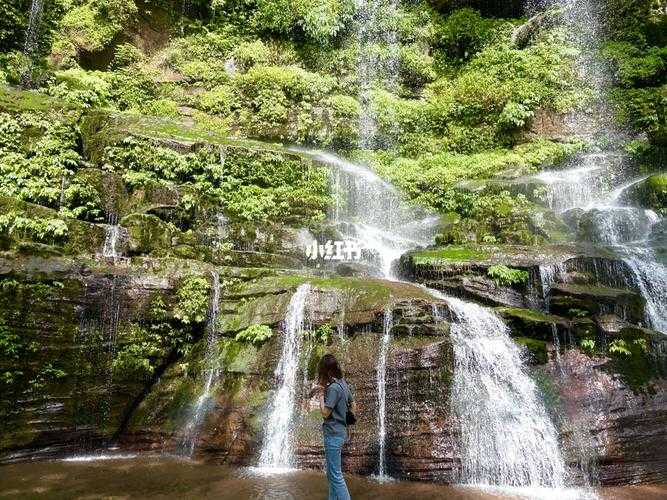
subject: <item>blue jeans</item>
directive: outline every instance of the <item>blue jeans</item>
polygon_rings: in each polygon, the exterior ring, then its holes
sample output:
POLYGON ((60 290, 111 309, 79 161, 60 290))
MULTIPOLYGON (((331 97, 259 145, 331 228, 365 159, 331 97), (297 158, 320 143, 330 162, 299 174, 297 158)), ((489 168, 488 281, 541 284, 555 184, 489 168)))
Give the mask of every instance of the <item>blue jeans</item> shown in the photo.
POLYGON ((324 442, 327 478, 329 483, 329 493, 328 500, 350 500, 350 496, 341 469, 341 457, 342 447, 345 441, 344 437, 324 435, 324 442))

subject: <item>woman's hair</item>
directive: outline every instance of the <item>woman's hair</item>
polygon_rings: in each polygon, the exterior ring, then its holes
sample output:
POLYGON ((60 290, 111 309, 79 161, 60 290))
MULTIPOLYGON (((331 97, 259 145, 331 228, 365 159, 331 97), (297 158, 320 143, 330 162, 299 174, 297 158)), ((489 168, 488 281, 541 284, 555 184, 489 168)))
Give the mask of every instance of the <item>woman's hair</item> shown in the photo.
POLYGON ((326 354, 319 360, 318 371, 318 380, 321 385, 325 385, 329 383, 332 378, 343 378, 343 373, 336 358, 331 354, 326 354))

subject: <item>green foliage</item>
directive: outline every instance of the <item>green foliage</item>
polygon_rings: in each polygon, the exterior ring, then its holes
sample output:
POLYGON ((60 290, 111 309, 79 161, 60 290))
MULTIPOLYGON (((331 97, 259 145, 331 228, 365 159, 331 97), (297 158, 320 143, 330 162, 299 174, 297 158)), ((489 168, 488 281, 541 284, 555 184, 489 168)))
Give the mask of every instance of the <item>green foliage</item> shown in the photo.
POLYGON ((667 47, 652 47, 644 50, 627 42, 610 42, 604 48, 603 54, 612 62, 615 70, 615 75, 620 84, 625 87, 645 85, 654 85, 660 82, 667 74, 667 47))
POLYGON ((581 350, 585 353, 589 355, 591 355, 595 353, 596 345, 596 343, 594 339, 587 338, 581 340, 580 343, 581 350))
MULTIPOLYGON (((8 326, 4 317, 0 314, 0 364, 5 368, 0 371, 0 384, 4 384, 10 386, 23 377, 24 373, 22 370, 15 368, 21 362, 25 362, 31 358, 39 349, 39 345, 34 341, 28 342, 23 339, 8 326)), ((5 280, 0 283, 4 292, 8 286, 13 289, 12 284, 5 280)), ((21 286, 15 282, 14 286, 21 286)))
POLYGON ((68 227, 64 220, 53 218, 33 218, 20 211, 11 211, 7 213, 0 214, 0 234, 5 237, 31 240, 39 243, 62 244, 66 241, 68 234, 68 227))
POLYGON ((99 51, 106 47, 113 39, 133 18, 137 13, 137 8, 134 0, 88 0, 68 11, 60 21, 59 29, 52 48, 52 58, 58 65, 71 66, 76 64, 78 56, 83 52, 94 52, 99 51))
POLYGON ((303 70, 296 66, 255 66, 234 80, 235 89, 237 96, 238 120, 250 135, 261 137, 288 138, 303 142, 315 137, 317 129, 312 112, 313 107, 333 90, 333 79, 303 70))
POLYGON ((589 311, 575 308, 570 308, 572 309, 568 309, 568 317, 577 318, 584 318, 589 316, 589 311))
MULTIPOLYGON (((197 197, 192 201, 199 202, 208 199, 211 203, 223 205, 230 216, 243 221, 280 221, 284 223, 300 225, 322 220, 330 201, 327 184, 327 172, 323 169, 316 169, 295 158, 287 158, 279 153, 237 150, 231 147, 228 151, 203 148, 194 153, 181 154, 170 149, 155 146, 148 140, 127 139, 120 144, 106 149, 104 160, 105 164, 123 173, 125 181, 133 188, 174 183, 191 186, 196 189, 197 197), (225 158, 224 162, 220 161, 221 153, 225 158)), ((185 197, 180 201, 184 206, 187 201, 185 197)), ((195 210, 194 206, 185 208, 195 210)))
POLYGON ((608 348, 609 352, 613 354, 627 356, 631 356, 632 352, 628 349, 626 344, 624 340, 620 339, 615 339, 609 344, 608 348))
POLYGON ((133 322, 119 332, 119 347, 112 363, 112 368, 118 375, 127 377, 152 375, 159 364, 170 354, 174 352, 182 356, 188 353, 192 345, 193 337, 192 325, 174 322, 169 320, 169 308, 158 293, 151 301, 146 318, 138 324, 133 322))
POLYGON ((328 323, 324 323, 315 330, 310 332, 311 340, 325 345, 329 344, 334 333, 334 327, 328 323))
POLYGON ((635 355, 640 355, 646 353, 648 349, 646 339, 642 338, 636 338, 634 339, 615 339, 609 344, 608 349, 609 352, 617 356, 628 357, 635 355))
POLYGON ((477 53, 491 37, 493 29, 498 25, 498 21, 484 18, 475 10, 467 8, 454 11, 438 28, 437 33, 439 45, 443 48, 450 58, 460 63, 469 59, 477 53))
POLYGON ((114 57, 110 67, 117 69, 135 65, 144 59, 144 55, 138 48, 131 44, 127 43, 122 43, 117 46, 114 51, 114 57))
POLYGON ((356 6, 352 0, 257 0, 257 9, 252 20, 258 29, 284 34, 291 34, 298 30, 302 30, 309 38, 323 44, 329 43, 334 37, 340 33, 351 19, 356 6))
POLYGON ((12 49, 16 49, 20 48, 20 40, 22 40, 26 22, 26 17, 24 11, 24 2, 20 0, 4 0, 0 6, 0 50, 4 52, 12 49))
MULTIPOLYGON (((24 113, 16 115, 0 113, 0 194, 39 204, 56 209, 64 209, 64 215, 90 220, 95 220, 101 215, 99 194, 89 185, 80 179, 72 179, 73 174, 79 167, 82 160, 77 150, 78 137, 75 129, 71 124, 48 115, 37 113, 24 113), (63 178, 70 179, 66 182, 63 191, 63 178)), ((5 220, 6 224, 12 225, 15 223, 5 220)), ((56 230, 52 224, 48 231, 56 230)))
POLYGON ((210 286, 209 282, 206 278, 199 276, 191 276, 182 280, 176 293, 177 297, 177 302, 174 308, 174 317, 178 319, 184 324, 197 323, 201 323, 206 320, 209 304, 209 298, 210 286))
POLYGON ((523 270, 511 268, 504 265, 493 265, 488 268, 487 271, 488 276, 491 277, 498 286, 506 286, 523 285, 527 284, 529 277, 528 272, 523 270))
POLYGON ((274 333, 269 326, 261 324, 254 324, 235 335, 235 340, 241 342, 246 342, 259 345, 263 344, 268 340, 273 337, 274 333))

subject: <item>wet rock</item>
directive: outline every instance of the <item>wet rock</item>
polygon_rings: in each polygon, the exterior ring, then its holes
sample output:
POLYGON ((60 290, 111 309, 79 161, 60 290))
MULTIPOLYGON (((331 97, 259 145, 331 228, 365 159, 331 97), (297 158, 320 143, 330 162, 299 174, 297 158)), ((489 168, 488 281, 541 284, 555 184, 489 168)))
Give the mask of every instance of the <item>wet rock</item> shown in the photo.
POLYGON ((561 317, 528 309, 501 307, 495 309, 510 328, 513 336, 526 337, 541 340, 552 340, 555 332, 563 336, 570 327, 569 321, 561 317))
POLYGON ((651 209, 662 213, 667 207, 667 174, 662 173, 649 176, 644 180, 637 183, 628 188, 623 194, 623 200, 647 209, 651 209))
POLYGON ((557 382, 557 395, 561 402, 559 406, 566 458, 572 462, 580 462, 586 467, 592 466, 596 477, 604 485, 614 485, 644 483, 659 483, 667 480, 667 434, 663 431, 667 425, 667 383, 662 378, 653 378, 643 390, 635 390, 622 380, 614 368, 614 360, 604 357, 589 357, 576 350, 567 350, 561 354, 561 367, 550 365, 550 371, 557 382))
POLYGON ((644 316, 644 299, 636 293, 623 289, 617 289, 598 286, 571 284, 560 284, 552 287, 550 294, 550 308, 554 313, 569 316, 576 310, 588 312, 591 316, 597 314, 614 314, 627 321, 634 323, 640 323, 644 316))
POLYGON ((596 315, 594 319, 597 326, 604 335, 613 337, 619 334, 625 327, 629 326, 629 323, 615 314, 599 314, 601 315, 596 315))
POLYGON ((596 243, 620 243, 639 240, 643 239, 656 219, 655 215, 642 209, 630 207, 610 207, 606 209, 594 209, 584 213, 579 220, 577 236, 578 240, 596 243))
POLYGON ((561 215, 563 222, 567 225, 569 229, 576 232, 578 228, 580 219, 585 212, 582 208, 574 208, 566 211, 561 215))

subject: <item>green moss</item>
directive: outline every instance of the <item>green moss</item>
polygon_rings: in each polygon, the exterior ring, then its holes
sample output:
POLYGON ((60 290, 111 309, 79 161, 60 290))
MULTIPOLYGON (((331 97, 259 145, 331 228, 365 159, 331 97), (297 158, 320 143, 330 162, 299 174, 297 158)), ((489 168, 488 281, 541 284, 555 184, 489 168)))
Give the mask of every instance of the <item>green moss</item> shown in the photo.
POLYGON ((514 337, 513 340, 519 344, 525 346, 528 350, 530 354, 534 361, 538 364, 546 364, 548 360, 547 349, 547 345, 546 341, 527 337, 514 337))
POLYGON ((457 246, 449 246, 443 248, 417 251, 410 254, 417 265, 423 265, 436 264, 441 261, 458 262, 486 260, 492 256, 486 252, 477 249, 473 247, 457 246))
POLYGON ((500 307, 495 309, 503 316, 511 316, 524 319, 529 321, 536 322, 552 323, 563 319, 558 316, 547 314, 534 309, 515 308, 507 307, 500 307))
POLYGON ((59 112, 76 112, 71 115, 74 121, 81 110, 76 106, 59 99, 51 97, 39 92, 22 90, 0 84, 0 111, 12 113, 30 111, 59 112))

